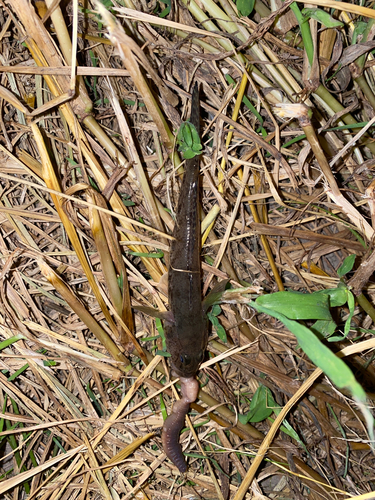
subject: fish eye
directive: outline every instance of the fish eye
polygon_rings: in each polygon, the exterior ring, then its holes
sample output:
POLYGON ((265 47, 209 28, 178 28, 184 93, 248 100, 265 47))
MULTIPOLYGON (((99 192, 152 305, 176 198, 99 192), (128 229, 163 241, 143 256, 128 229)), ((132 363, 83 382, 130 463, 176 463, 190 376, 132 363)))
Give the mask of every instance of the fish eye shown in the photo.
POLYGON ((180 355, 180 360, 182 364, 184 364, 189 365, 191 362, 191 357, 188 355, 186 354, 182 354, 184 355, 180 355))

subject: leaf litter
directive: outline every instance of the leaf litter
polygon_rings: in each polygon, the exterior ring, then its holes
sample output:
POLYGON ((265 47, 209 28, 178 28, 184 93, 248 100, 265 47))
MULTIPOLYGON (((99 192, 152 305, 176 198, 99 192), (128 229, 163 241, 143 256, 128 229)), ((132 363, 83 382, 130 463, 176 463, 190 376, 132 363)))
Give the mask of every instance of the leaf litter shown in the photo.
POLYGON ((374 461, 372 404, 375 375, 373 357, 375 322, 373 273, 375 268, 373 245, 375 220, 373 158, 375 154, 374 132, 373 9, 353 4, 320 0, 308 8, 290 2, 183 0, 177 3, 132 1, 93 3, 14 0, 0 4, 1 75, 0 90, 0 222, 0 312, 1 494, 6 498, 234 498, 372 498, 374 461), (176 385, 170 378, 162 321, 151 316, 166 318, 168 251, 183 165, 176 143, 188 114, 190 91, 195 80, 199 83, 203 132, 201 144, 185 131, 190 150, 202 152, 202 270, 211 326, 207 354, 198 377, 202 388, 180 437, 190 469, 182 476, 162 452, 160 430, 176 396, 176 385))

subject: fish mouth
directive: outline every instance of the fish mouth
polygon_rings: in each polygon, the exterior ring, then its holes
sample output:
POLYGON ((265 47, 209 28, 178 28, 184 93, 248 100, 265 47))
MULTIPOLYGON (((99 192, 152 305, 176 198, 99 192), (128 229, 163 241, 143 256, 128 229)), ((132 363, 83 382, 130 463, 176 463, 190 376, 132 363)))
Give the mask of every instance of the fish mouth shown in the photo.
POLYGON ((182 371, 172 365, 172 375, 177 377, 180 378, 190 378, 195 376, 198 370, 198 369, 186 371, 187 370, 182 371))

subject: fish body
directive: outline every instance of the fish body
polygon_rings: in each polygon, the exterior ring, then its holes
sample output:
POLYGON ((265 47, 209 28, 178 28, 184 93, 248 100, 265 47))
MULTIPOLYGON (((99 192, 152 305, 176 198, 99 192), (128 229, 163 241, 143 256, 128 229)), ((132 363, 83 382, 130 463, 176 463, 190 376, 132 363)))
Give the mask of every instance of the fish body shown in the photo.
MULTIPOLYGON (((200 246, 201 239, 199 213, 199 155, 187 160, 179 198, 170 256, 170 267, 168 273, 168 291, 171 319, 165 323, 167 349, 171 355, 172 373, 180 377, 181 390, 182 396, 173 406, 171 414, 164 423, 162 434, 162 440, 164 451, 170 459, 182 473, 188 469, 179 441, 179 434, 182 428, 191 403, 196 400, 199 390, 199 385, 195 376, 203 359, 207 343, 207 323, 202 304, 201 285, 200 246)), ((194 125, 199 135, 200 125, 199 102, 199 91, 196 83, 192 95, 192 101, 190 122, 194 125)))
MULTIPOLYGON (((172 370, 180 377, 190 377, 195 375, 203 358, 207 343, 207 323, 202 305, 200 252, 201 248, 201 238, 199 214, 199 174, 200 166, 199 155, 186 161, 185 168, 177 210, 170 253, 170 267, 168 273, 168 298, 173 320, 166 324, 166 339, 168 351, 171 355, 172 370)), ((197 83, 193 91, 190 121, 199 133, 200 126, 199 103, 199 93, 197 83)))

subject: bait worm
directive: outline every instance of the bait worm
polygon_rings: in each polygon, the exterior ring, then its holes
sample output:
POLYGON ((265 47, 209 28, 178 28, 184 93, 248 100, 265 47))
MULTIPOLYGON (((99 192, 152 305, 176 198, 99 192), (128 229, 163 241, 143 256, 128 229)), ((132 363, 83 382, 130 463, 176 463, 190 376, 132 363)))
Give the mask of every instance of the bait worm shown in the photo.
POLYGON ((175 464, 181 473, 187 472, 187 465, 183 455, 181 446, 179 442, 179 435, 185 421, 185 417, 189 411, 190 403, 195 401, 197 397, 199 389, 199 385, 197 381, 194 377, 189 378, 180 378, 181 386, 182 398, 174 403, 171 415, 166 420, 163 427, 162 436, 162 442, 164 450, 169 459, 175 464))

